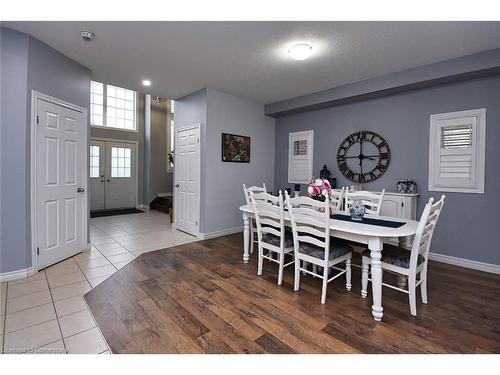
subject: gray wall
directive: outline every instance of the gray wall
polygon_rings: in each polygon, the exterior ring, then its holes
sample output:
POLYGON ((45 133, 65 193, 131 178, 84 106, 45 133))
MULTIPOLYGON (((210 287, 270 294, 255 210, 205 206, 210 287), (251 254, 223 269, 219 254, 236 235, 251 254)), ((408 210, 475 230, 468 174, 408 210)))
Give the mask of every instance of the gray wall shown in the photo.
POLYGON ((207 89, 207 118, 206 151, 204 155, 206 159, 205 202, 205 215, 202 219, 204 234, 242 226, 241 212, 237 208, 245 202, 242 187, 243 182, 248 186, 255 185, 260 185, 265 182, 269 190, 274 189, 274 149, 275 119, 265 116, 263 105, 249 100, 212 89, 207 89), (233 163, 221 161, 222 132, 248 136, 252 139, 250 149, 251 153, 250 163, 233 163))
POLYGON ((26 111, 27 85, 28 55, 28 36, 8 29, 0 28, 1 53, 0 68, 1 90, 0 107, 1 111, 0 138, 0 199, 1 205, 0 228, 0 272, 6 272, 26 268, 31 260, 28 256, 29 242, 29 231, 28 222, 29 202, 26 198, 30 196, 29 179, 26 168, 29 161, 27 150, 29 129, 26 125, 29 115, 26 111))
POLYGON ((2 146, 1 150, 2 170, 2 234, 1 245, 2 261, 0 265, 0 272, 8 272, 31 267, 30 198, 30 158, 31 90, 35 90, 89 109, 90 70, 36 39, 21 33, 2 28, 1 33, 2 79, 8 77, 2 84, 2 146), (20 85, 26 86, 23 90, 20 85))
POLYGON ((171 150, 167 150, 168 144, 168 138, 170 138, 170 127, 169 104, 169 100, 160 100, 159 104, 154 97, 151 101, 151 121, 150 126, 151 134, 149 166, 150 170, 150 182, 148 199, 145 203, 149 203, 157 197, 158 193, 163 193, 172 192, 173 182, 172 173, 167 171, 167 153, 171 150))
POLYGON ((321 166, 326 163, 340 186, 353 185, 340 174, 336 164, 336 154, 339 143, 349 134, 358 130, 370 130, 380 133, 388 142, 391 148, 392 157, 389 169, 381 178, 363 186, 370 191, 384 188, 394 192, 397 180, 403 177, 415 178, 420 193, 418 213, 419 217, 424 205, 431 196, 438 197, 441 193, 427 191, 428 179, 429 120, 431 114, 480 108, 487 108, 487 126, 485 194, 473 194, 447 193, 447 200, 435 234, 431 251, 460 258, 496 264, 500 264, 500 250, 496 244, 495 234, 498 224, 497 212, 500 207, 500 196, 497 189, 500 184, 500 168, 496 164, 500 158, 497 145, 500 141, 500 76, 484 78, 433 87, 355 103, 278 118, 276 128, 275 181, 277 186, 291 186, 287 181, 288 151, 288 133, 294 131, 314 129, 314 174, 318 176, 321 166))
POLYGON ((212 89, 204 89, 179 99, 175 103, 175 128, 201 123, 201 181, 200 204, 200 232, 207 234, 242 227, 242 219, 238 207, 245 203, 242 188, 243 183, 250 185, 266 183, 270 190, 274 188, 274 148, 275 120, 264 115, 264 105, 212 89), (250 164, 238 163, 229 163, 221 161, 222 132, 251 136, 251 160, 250 164))

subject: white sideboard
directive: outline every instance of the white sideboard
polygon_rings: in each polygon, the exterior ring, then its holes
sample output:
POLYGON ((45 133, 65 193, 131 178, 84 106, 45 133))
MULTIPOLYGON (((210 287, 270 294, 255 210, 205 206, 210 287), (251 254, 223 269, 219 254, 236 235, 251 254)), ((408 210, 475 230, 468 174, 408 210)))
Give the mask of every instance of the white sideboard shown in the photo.
POLYGON ((381 215, 385 216, 402 218, 416 220, 417 212, 417 202, 418 194, 410 194, 390 192, 385 192, 384 197, 382 204, 381 211, 381 215))

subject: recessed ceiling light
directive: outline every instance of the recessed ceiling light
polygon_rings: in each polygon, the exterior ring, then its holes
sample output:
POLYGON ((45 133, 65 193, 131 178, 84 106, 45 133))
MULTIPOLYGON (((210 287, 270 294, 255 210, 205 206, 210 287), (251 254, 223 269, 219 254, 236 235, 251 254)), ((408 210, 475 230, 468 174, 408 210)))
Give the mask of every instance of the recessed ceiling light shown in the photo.
POLYGON ((151 86, 151 81, 149 80, 143 80, 142 83, 144 86, 151 86))
POLYGON ((299 44, 296 44, 290 47, 288 51, 291 57, 295 60, 301 61, 306 59, 310 57, 313 53, 313 49, 311 45, 303 43, 299 44))

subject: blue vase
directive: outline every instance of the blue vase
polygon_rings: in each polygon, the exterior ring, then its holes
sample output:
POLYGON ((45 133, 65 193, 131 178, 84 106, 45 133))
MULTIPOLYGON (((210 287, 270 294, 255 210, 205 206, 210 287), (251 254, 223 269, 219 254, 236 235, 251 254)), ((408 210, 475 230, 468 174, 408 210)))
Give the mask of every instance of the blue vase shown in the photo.
POLYGON ((365 214, 366 210, 364 206, 361 202, 355 200, 349 209, 350 216, 353 221, 362 221, 365 214))

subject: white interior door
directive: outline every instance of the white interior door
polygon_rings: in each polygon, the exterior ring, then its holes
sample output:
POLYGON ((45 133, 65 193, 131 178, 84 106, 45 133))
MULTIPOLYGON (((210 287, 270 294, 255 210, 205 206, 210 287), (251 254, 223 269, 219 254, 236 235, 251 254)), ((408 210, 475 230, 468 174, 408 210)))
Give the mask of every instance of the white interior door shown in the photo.
POLYGON ((87 184, 85 171, 87 143, 86 139, 87 129, 84 113, 38 98, 35 105, 37 118, 36 139, 36 243, 38 249, 38 270, 76 254, 84 249, 86 245, 86 227, 84 221, 87 217, 87 210, 85 197, 87 184))
POLYGON ((110 209, 131 208, 135 207, 135 196, 136 176, 135 159, 136 155, 135 144, 112 142, 106 142, 105 171, 105 209, 110 209))
POLYGON ((105 142, 91 140, 89 152, 89 165, 90 187, 90 191, 89 195, 90 199, 90 207, 91 211, 105 210, 105 155, 106 151, 105 142))
POLYGON ((175 213, 174 218, 177 229, 181 230, 194 235, 199 234, 198 224, 199 220, 200 171, 200 128, 198 124, 197 126, 184 129, 176 130, 175 148, 175 213))

